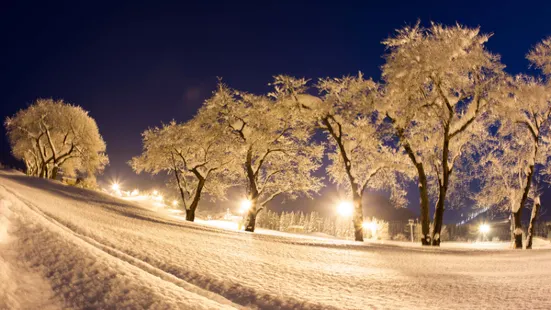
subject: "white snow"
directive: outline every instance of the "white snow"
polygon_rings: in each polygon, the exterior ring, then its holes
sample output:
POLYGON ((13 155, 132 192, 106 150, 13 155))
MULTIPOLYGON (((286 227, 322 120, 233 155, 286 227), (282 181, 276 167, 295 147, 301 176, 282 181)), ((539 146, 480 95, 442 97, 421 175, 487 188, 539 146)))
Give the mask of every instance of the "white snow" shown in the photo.
POLYGON ((285 234, 273 235, 265 230, 254 234, 211 227, 198 223, 188 223, 170 215, 149 210, 104 194, 65 186, 55 182, 30 178, 17 173, 0 171, 0 308, 17 309, 42 308, 160 308, 164 309, 211 308, 309 308, 326 309, 389 308, 393 309, 414 308, 434 309, 447 308, 551 308, 551 250, 537 249, 529 251, 498 249, 487 250, 470 247, 424 248, 406 243, 363 243, 312 236, 285 234), (26 295, 21 288, 34 292, 26 295))

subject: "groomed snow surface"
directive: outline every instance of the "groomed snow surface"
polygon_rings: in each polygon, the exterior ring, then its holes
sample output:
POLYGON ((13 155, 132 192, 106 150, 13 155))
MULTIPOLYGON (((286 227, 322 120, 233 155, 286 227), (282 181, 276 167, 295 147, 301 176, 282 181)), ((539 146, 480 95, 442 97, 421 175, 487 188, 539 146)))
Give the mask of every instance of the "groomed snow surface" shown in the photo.
POLYGON ((56 182, 30 178, 16 172, 0 171, 0 309, 215 309, 238 308, 289 309, 303 308, 318 309, 368 309, 529 308, 551 309, 551 251, 543 240, 543 248, 528 251, 472 248, 464 245, 460 247, 425 248, 408 244, 380 243, 365 243, 288 234, 250 233, 219 229, 195 223, 187 223, 169 215, 157 212, 99 193, 65 186, 56 182))

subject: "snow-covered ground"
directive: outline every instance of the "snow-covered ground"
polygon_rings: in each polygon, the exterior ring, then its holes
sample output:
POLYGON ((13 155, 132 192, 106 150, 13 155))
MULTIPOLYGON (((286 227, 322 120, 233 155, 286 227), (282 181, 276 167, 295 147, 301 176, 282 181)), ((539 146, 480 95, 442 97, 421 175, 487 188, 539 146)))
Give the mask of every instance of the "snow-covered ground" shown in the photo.
POLYGON ((0 309, 117 308, 141 309, 238 308, 349 308, 433 309, 450 308, 551 308, 551 252, 541 240, 542 248, 529 251, 505 250, 501 244, 495 249, 481 249, 492 244, 444 246, 438 249, 386 242, 360 243, 349 241, 262 231, 254 234, 217 228, 197 223, 187 223, 168 214, 153 211, 104 194, 69 187, 50 181, 29 178, 14 172, 0 171, 0 309))

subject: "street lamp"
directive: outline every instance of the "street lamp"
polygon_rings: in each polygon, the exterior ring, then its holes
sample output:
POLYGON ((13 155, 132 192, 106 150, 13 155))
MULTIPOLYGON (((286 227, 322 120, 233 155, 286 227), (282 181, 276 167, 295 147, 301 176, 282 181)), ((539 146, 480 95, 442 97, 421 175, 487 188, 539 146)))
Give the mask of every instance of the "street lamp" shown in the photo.
POLYGON ((118 183, 114 182, 111 186, 112 190, 117 191, 121 190, 120 189, 120 185, 118 183))
POLYGON ((409 218, 408 223, 410 227, 410 232, 411 242, 414 242, 414 237, 413 233, 414 221, 413 219, 410 219, 409 218))
POLYGON ((353 214, 354 208, 352 203, 348 201, 341 201, 337 206, 337 212, 340 216, 347 217, 351 216, 353 214))
POLYGON ((172 203, 173 206, 177 206, 178 205, 178 201, 177 200, 173 200, 172 203))
POLYGON ((490 230, 490 226, 487 224, 481 224, 479 227, 479 231, 484 234, 488 233, 490 230))
POLYGON ((240 208, 239 213, 242 214, 246 213, 251 207, 253 202, 248 199, 243 199, 240 204, 240 208))
POLYGON ((479 226, 479 231, 482 235, 483 242, 486 238, 486 234, 490 232, 490 226, 487 224, 484 223, 479 226))

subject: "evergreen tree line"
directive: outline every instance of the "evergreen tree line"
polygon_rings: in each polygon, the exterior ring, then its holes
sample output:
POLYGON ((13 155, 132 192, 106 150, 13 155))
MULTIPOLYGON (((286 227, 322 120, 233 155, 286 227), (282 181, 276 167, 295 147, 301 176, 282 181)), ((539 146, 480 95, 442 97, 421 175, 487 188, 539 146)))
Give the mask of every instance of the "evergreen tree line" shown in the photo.
MULTIPOLYGON (((285 232, 306 233, 304 234, 321 233, 339 238, 354 239, 354 227, 352 221, 347 218, 332 216, 324 216, 319 213, 314 211, 309 213, 291 211, 278 213, 267 209, 266 212, 259 213, 257 221, 258 227, 273 230, 285 232)), ((385 221, 374 218, 366 218, 365 222, 376 226, 376 230, 364 229, 364 238, 369 239, 374 239, 387 240, 391 239, 389 232, 389 223, 385 221)))

